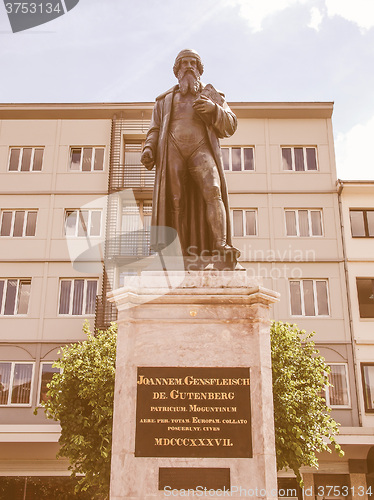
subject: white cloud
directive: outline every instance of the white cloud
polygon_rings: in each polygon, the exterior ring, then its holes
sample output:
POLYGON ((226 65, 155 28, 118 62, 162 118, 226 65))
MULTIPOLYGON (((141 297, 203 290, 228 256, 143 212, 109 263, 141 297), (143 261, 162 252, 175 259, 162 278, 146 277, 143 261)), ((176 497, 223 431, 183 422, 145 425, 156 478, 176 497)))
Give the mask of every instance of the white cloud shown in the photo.
POLYGON ((335 140, 336 160, 338 178, 345 180, 353 179, 355 180, 374 179, 374 170, 373 147, 372 147, 374 136, 374 115, 370 120, 365 123, 357 124, 346 133, 338 133, 335 140))
POLYGON ((321 22, 322 22, 323 16, 320 10, 316 7, 312 7, 310 12, 311 16, 311 19, 309 25, 308 23, 308 27, 315 29, 317 31, 319 31, 321 22))
POLYGON ((247 20, 250 26, 254 32, 261 30, 264 19, 274 14, 284 10, 294 5, 307 3, 309 0, 236 0, 226 0, 226 4, 240 7, 240 15, 247 20))
POLYGON ((268 17, 278 13, 290 7, 297 5, 306 5, 308 9, 312 2, 320 5, 321 9, 315 6, 310 8, 311 20, 308 26, 318 31, 323 18, 326 13, 328 17, 338 16, 343 18, 358 25, 362 31, 366 31, 374 26, 374 0, 321 0, 317 3, 316 0, 223 0, 222 3, 234 7, 236 6, 240 8, 240 15, 246 19, 253 32, 261 31, 263 22, 268 17))
POLYGON ((349 21, 356 23, 363 30, 368 30, 374 26, 374 4, 373 0, 325 0, 328 16, 331 17, 335 15, 342 17, 349 21))

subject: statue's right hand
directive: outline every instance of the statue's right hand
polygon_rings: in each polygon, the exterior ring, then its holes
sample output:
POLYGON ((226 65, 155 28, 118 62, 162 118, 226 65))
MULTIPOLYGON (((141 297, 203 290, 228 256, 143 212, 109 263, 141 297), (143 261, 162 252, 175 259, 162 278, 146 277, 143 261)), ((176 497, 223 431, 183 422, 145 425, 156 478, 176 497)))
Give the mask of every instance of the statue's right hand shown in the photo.
POLYGON ((155 162, 154 161, 152 150, 149 148, 145 148, 141 156, 141 163, 149 170, 151 170, 153 167, 155 162))

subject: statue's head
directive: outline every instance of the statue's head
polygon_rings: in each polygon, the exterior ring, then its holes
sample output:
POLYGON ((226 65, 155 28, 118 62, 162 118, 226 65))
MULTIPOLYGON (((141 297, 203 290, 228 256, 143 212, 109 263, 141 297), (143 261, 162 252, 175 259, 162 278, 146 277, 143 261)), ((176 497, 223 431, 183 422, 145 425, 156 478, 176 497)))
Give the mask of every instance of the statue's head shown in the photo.
POLYGON ((178 73, 180 69, 181 62, 183 58, 193 58, 196 60, 196 64, 200 77, 203 73, 204 67, 200 56, 195 50, 189 49, 185 49, 181 51, 180 51, 175 60, 174 66, 173 67, 173 71, 176 77, 178 78, 178 73))
POLYGON ((175 61, 173 69, 174 73, 178 80, 181 93, 184 95, 188 92, 196 96, 201 86, 200 81, 200 77, 203 72, 203 65, 200 56, 196 51, 189 49, 185 49, 178 54, 175 61))

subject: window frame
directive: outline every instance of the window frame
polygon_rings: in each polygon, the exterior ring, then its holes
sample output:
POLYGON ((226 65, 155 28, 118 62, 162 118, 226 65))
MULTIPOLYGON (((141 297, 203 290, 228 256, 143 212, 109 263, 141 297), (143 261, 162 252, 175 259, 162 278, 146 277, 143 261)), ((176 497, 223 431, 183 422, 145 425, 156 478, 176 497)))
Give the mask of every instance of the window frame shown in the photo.
POLYGON ((121 150, 121 164, 123 167, 123 173, 121 174, 122 180, 125 186, 130 186, 134 183, 131 179, 135 172, 139 178, 135 183, 137 188, 148 190, 148 188, 153 190, 154 186, 154 170, 150 171, 141 163, 141 155, 144 147, 145 141, 144 139, 131 139, 127 137, 124 138, 123 148, 121 150), (132 158, 132 155, 138 155, 139 155, 138 159, 132 158))
MULTIPOLYGON (((139 215, 140 221, 144 228, 145 217, 151 217, 152 215, 153 200, 149 197, 135 199, 137 210, 136 214, 139 215), (144 207, 150 208, 152 209, 148 212, 150 213, 145 213, 144 207)), ((121 221, 121 227, 120 231, 122 231, 122 222, 123 216, 128 215, 133 215, 132 212, 126 213, 126 209, 129 205, 124 204, 122 199, 121 201, 120 207, 121 221)))
POLYGON ((1 210, 0 217, 0 238, 32 238, 36 236, 37 225, 38 213, 38 209, 12 209, 14 208, 9 209, 5 208, 1 210), (22 232, 22 236, 14 236, 14 232, 15 216, 16 212, 25 212, 22 232), (11 212, 12 214, 11 226, 10 235, 1 235, 1 233, 3 222, 3 214, 7 212, 11 212), (29 213, 36 213, 35 227, 35 231, 34 235, 26 235, 27 223, 29 213))
POLYGON ((74 207, 70 209, 65 209, 64 212, 63 235, 66 238, 102 238, 103 216, 103 210, 100 208, 87 208, 82 209, 82 208, 75 209, 74 207), (87 229, 92 227, 91 226, 92 212, 100 212, 100 231, 98 235, 92 235, 87 233, 81 236, 77 234, 79 230, 80 212, 86 211, 89 213, 87 225, 87 229), (67 235, 67 228, 66 224, 67 220, 67 212, 77 212, 77 217, 75 231, 75 235, 67 235))
POLYGON ((289 286, 289 292, 290 315, 293 317, 308 318, 327 318, 331 317, 331 307, 329 293, 329 280, 326 278, 305 278, 293 279, 293 278, 288 280, 289 286), (303 281, 313 281, 313 289, 314 311, 318 311, 317 289, 316 284, 318 282, 325 282, 326 284, 327 306, 328 310, 328 314, 305 315, 305 309, 304 288, 303 281), (297 282, 301 283, 300 289, 301 305, 302 314, 292 314, 292 301, 291 286, 291 282, 297 282))
POLYGON ((293 172, 302 173, 307 173, 305 172, 312 173, 319 172, 318 149, 317 145, 310 145, 306 146, 300 145, 292 145, 294 146, 286 145, 281 145, 280 147, 281 171, 287 173, 293 172), (315 153, 316 169, 307 169, 307 159, 306 150, 308 149, 314 149, 315 153), (283 157, 282 150, 284 149, 291 149, 291 163, 292 169, 283 169, 283 157), (304 170, 296 170, 295 151, 295 149, 303 149, 303 158, 304 170))
POLYGON ((39 173, 43 171, 44 154, 45 150, 45 146, 10 146, 9 149, 8 162, 7 171, 12 173, 21 172, 19 173, 39 172, 39 173), (16 149, 20 149, 20 153, 18 162, 18 166, 17 170, 10 170, 10 163, 12 150, 16 149), (32 149, 30 160, 30 169, 28 170, 21 170, 23 155, 25 149, 32 149), (44 152, 43 153, 41 168, 40 170, 34 170, 31 166, 34 167, 35 150, 40 149, 44 152))
POLYGON ((374 215, 374 209, 360 208, 353 207, 355 208, 349 208, 349 216, 351 232, 351 237, 354 238, 365 239, 369 239, 374 238, 374 233, 371 237, 369 234, 369 228, 367 216, 367 212, 373 212, 374 215), (365 232, 365 235, 361 236, 355 236, 354 237, 352 229, 353 231, 351 216, 351 212, 363 212, 363 220, 365 232))
POLYGON ((2 293, 2 297, 0 301, 0 317, 10 318, 15 317, 27 317, 29 313, 30 298, 27 305, 27 313, 24 314, 18 313, 19 306, 20 300, 20 284, 23 282, 30 283, 30 293, 29 297, 31 297, 32 278, 6 278, 0 277, 0 281, 4 281, 4 285, 2 293), (13 307, 14 314, 4 314, 5 305, 7 292, 8 288, 8 281, 17 281, 17 288, 15 297, 14 308, 13 307))
POLYGON ((9 407, 32 407, 32 400, 35 378, 35 361, 19 361, 1 360, 0 363, 11 364, 11 372, 9 382, 9 387, 8 402, 5 404, 0 404, 0 408, 9 407), (11 400, 13 389, 14 373, 16 364, 25 364, 32 365, 31 379, 30 388, 30 397, 28 403, 12 403, 11 400))
POLYGON ((83 146, 69 146, 69 153, 68 170, 69 172, 84 173, 101 173, 105 172, 106 148, 106 147, 102 145, 98 146, 87 145, 83 146), (93 153, 91 157, 91 169, 86 171, 82 170, 83 160, 83 149, 92 149, 93 153), (76 170, 71 168, 72 162, 72 153, 74 149, 81 149, 81 156, 79 165, 79 169, 76 170), (103 162, 102 169, 98 170, 99 169, 95 170, 94 167, 96 152, 97 149, 103 149, 103 162))
POLYGON ((235 238, 240 238, 257 237, 258 235, 258 210, 254 208, 231 208, 230 213, 232 228, 232 237, 235 238), (240 211, 242 212, 243 234, 244 235, 238 236, 234 235, 234 211, 240 211), (253 212, 255 215, 255 234, 246 234, 246 218, 245 214, 248 212, 253 212))
POLYGON ((344 362, 327 362, 327 364, 331 369, 331 366, 344 366, 345 368, 345 379, 347 391, 348 401, 349 402, 345 405, 331 405, 330 400, 330 394, 331 386, 327 386, 325 389, 325 398, 327 406, 328 406, 332 409, 347 409, 351 408, 351 402, 350 389, 348 373, 348 363, 344 362))
POLYGON ((256 172, 255 153, 255 147, 247 145, 243 146, 244 145, 233 145, 229 146, 223 145, 221 147, 221 153, 223 149, 229 149, 229 168, 227 169, 224 168, 224 162, 222 157, 223 168, 224 172, 231 172, 235 173, 248 172, 256 172), (240 170, 232 170, 232 149, 240 149, 240 170), (244 149, 251 149, 253 156, 253 169, 245 169, 244 154, 244 149))
MULTIPOLYGON (((37 391, 37 406, 41 406, 42 403, 41 398, 42 379, 43 369, 43 365, 52 365, 54 364, 56 360, 52 360, 54 361, 42 361, 40 362, 39 371, 38 390, 37 391)), ((62 371, 60 368, 59 370, 60 374, 62 371)))
POLYGON ((75 278, 63 277, 59 279, 59 289, 57 309, 57 316, 60 317, 72 318, 93 317, 95 316, 95 306, 93 313, 88 313, 82 312, 82 314, 72 314, 73 309, 74 295, 74 289, 75 285, 70 289, 69 308, 69 313, 60 313, 61 287, 61 282, 66 281, 74 282, 77 280, 83 280, 84 282, 83 296, 82 305, 82 311, 86 311, 87 299, 87 282, 95 281, 97 285, 96 287, 95 304, 96 307, 96 298, 98 294, 98 290, 99 278, 81 278, 77 277, 75 278))
POLYGON ((374 362, 369 362, 361 361, 360 364, 361 373, 362 391, 362 395, 364 403, 365 413, 374 413, 374 400, 373 403, 373 408, 369 408, 367 398, 365 394, 366 392, 366 387, 364 369, 366 367, 374 367, 374 362))
POLYGON ((121 241, 120 245, 122 253, 122 236, 127 233, 128 230, 123 227, 127 224, 124 222, 126 216, 130 217, 135 215, 139 217, 138 220, 143 228, 136 228, 128 232, 139 232, 143 231, 145 236, 148 231, 148 238, 140 238, 139 241, 132 242, 128 248, 125 244, 124 248, 129 251, 128 256, 133 255, 144 255, 145 248, 149 249, 148 255, 152 255, 154 252, 149 248, 150 240, 150 235, 152 212, 153 200, 148 197, 140 199, 135 199, 136 207, 131 205, 134 211, 129 210, 129 205, 124 204, 122 199, 120 206, 120 228, 119 233, 121 236, 121 241), (130 253, 130 248, 132 249, 133 253, 130 253))
POLYGON ((320 238, 324 237, 323 211, 323 209, 318 208, 285 208, 284 211, 285 229, 285 233, 287 238, 320 238), (309 232, 308 236, 301 236, 300 233, 299 215, 299 211, 308 211, 308 232, 309 232), (321 228, 321 235, 315 235, 311 234, 312 230, 312 221, 311 216, 312 212, 320 212, 321 228), (287 235, 287 220, 286 213, 288 212, 295 212, 296 228, 296 235, 287 235))
POLYGON ((374 321, 374 311, 372 316, 361 316, 360 298, 359 297, 358 282, 364 280, 369 281, 369 279, 372 283, 372 287, 374 291, 374 277, 370 276, 366 277, 360 276, 356 276, 356 293, 359 317, 359 320, 362 321, 370 322, 374 321))
POLYGON ((144 167, 140 160, 141 155, 144 148, 145 143, 145 139, 131 139, 125 138, 123 144, 122 153, 121 164, 123 164, 124 168, 129 166, 144 167), (130 161, 125 157, 132 154, 136 154, 138 153, 140 154, 139 158, 139 162, 133 163, 130 159, 130 161))

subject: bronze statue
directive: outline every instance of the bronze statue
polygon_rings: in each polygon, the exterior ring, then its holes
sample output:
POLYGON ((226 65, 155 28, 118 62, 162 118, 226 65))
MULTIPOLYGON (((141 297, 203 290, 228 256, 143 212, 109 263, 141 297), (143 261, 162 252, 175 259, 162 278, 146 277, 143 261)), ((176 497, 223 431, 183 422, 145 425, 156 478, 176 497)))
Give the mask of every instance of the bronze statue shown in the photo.
POLYGON ((149 130, 146 138, 141 160, 147 169, 152 169, 156 164, 156 174, 153 201, 153 209, 151 235, 151 249, 159 252, 168 244, 164 227, 170 227, 176 229, 184 256, 220 254, 222 262, 231 261, 230 269, 235 266, 239 251, 231 245, 231 232, 227 190, 224 175, 219 142, 219 138, 230 137, 237 129, 237 120, 227 104, 222 93, 216 91, 212 85, 204 85, 200 80, 203 70, 203 64, 197 51, 186 49, 177 54, 173 70, 179 84, 157 97, 149 130))

